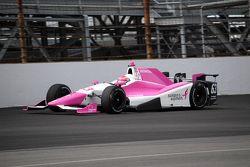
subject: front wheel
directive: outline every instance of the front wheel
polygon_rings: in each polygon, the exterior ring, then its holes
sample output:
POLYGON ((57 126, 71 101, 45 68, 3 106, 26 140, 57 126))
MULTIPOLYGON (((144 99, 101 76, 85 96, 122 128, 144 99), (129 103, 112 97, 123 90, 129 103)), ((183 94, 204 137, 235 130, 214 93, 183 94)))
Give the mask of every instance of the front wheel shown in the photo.
POLYGON ((102 94, 101 100, 101 104, 105 112, 107 112, 113 114, 118 114, 122 112, 125 108, 126 102, 126 95, 124 91, 121 87, 115 86, 110 86, 106 88, 105 88, 102 94))
MULTIPOLYGON (((69 87, 63 84, 55 84, 53 85, 49 88, 49 89, 47 93, 46 98, 47 103, 48 103, 54 100, 67 95, 71 93, 71 91, 69 87)), ((50 107, 49 107, 52 111, 56 112, 60 112, 63 111, 58 108, 59 107, 54 107, 52 106, 50 107)))
POLYGON ((190 93, 190 103, 192 108, 195 109, 201 109, 206 106, 208 98, 208 95, 206 87, 202 82, 195 82, 193 86, 190 93))

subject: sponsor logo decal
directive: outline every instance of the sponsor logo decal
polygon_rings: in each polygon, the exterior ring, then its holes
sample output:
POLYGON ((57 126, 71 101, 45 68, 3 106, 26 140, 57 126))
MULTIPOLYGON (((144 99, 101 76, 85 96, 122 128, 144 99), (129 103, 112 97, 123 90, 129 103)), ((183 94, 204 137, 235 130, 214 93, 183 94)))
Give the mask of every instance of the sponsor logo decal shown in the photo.
POLYGON ((188 95, 188 89, 186 89, 186 90, 182 96, 186 99, 188 95))
POLYGON ((169 97, 171 101, 181 100, 185 100, 188 96, 188 90, 187 88, 183 94, 179 93, 173 94, 169 94, 168 97, 168 99, 169 97))
POLYGON ((140 71, 140 73, 152 73, 150 70, 146 69, 142 69, 138 71, 140 71))

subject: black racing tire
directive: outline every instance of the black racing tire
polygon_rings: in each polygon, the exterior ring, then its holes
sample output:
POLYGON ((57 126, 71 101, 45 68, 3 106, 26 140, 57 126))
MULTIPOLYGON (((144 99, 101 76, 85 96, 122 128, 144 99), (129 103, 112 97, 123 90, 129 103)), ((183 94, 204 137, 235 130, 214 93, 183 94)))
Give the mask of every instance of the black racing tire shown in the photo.
MULTIPOLYGON (((48 103, 54 100, 67 95, 71 93, 71 91, 69 87, 63 84, 55 84, 51 86, 47 92, 46 98, 46 102, 48 103)), ((51 107, 49 107, 52 111, 57 112, 62 112, 62 110, 60 108, 56 107, 49 106, 51 107)))
POLYGON ((101 100, 101 104, 104 111, 105 112, 112 114, 119 114, 123 111, 124 111, 126 104, 126 95, 124 91, 121 87, 117 86, 107 86, 109 87, 105 88, 102 94, 101 100))
POLYGON ((191 108, 196 109, 201 109, 205 107, 207 103, 208 99, 208 95, 206 85, 205 87, 204 83, 200 82, 195 82, 192 87, 191 91, 190 92, 190 102, 191 108))

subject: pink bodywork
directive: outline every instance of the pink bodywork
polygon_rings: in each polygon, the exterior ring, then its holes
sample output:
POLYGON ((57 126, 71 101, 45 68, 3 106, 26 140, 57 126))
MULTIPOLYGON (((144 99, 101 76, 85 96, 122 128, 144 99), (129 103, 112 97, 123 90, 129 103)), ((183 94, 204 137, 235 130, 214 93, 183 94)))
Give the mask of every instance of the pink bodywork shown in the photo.
POLYGON ((137 81, 127 86, 124 86, 123 88, 126 93, 126 96, 130 97, 133 96, 151 96, 157 94, 157 92, 167 86, 164 85, 151 83, 152 82, 139 81, 137 81))
POLYGON ((154 68, 138 68, 138 70, 141 76, 142 80, 139 80, 133 83, 126 86, 123 86, 124 91, 126 92, 126 96, 130 97, 141 96, 153 96, 158 95, 165 92, 169 91, 182 86, 189 84, 188 82, 182 82, 174 84, 173 83, 171 80, 166 77, 158 70, 154 68))
POLYGON ((155 84, 154 84, 147 82, 138 81, 124 87, 123 88, 126 93, 126 96, 130 97, 139 96, 153 96, 158 95, 163 93, 174 89, 188 84, 191 84, 187 82, 182 82, 170 85, 166 87, 165 85, 155 84))
POLYGON ((72 93, 68 95, 57 99, 48 103, 48 106, 55 106, 59 105, 72 106, 77 106, 81 104, 84 100, 86 96, 86 94, 75 92, 73 93, 72 93))
POLYGON ((173 82, 162 74, 163 73, 158 70, 159 69, 153 68, 138 68, 138 70, 140 74, 143 81, 147 81, 160 84, 163 85, 168 86, 172 84, 173 84, 173 82))
POLYGON ((82 114, 89 114, 98 113, 97 108, 97 104, 96 103, 92 103, 90 104, 85 107, 81 109, 79 109, 78 108, 77 113, 82 114))

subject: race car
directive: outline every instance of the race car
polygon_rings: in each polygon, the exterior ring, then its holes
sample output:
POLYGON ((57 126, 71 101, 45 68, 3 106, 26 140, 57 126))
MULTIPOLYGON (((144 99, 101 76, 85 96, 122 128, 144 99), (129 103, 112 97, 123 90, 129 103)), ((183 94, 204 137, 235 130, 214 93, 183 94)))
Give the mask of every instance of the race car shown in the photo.
POLYGON ((67 110, 75 110, 77 113, 82 114, 97 113, 101 111, 114 114, 122 113, 124 110, 132 108, 138 110, 160 110, 173 107, 190 107, 193 109, 201 109, 206 106, 215 104, 217 97, 217 85, 216 78, 219 74, 205 74, 201 73, 197 74, 193 74, 191 79, 186 79, 186 73, 177 73, 173 78, 169 77, 169 72, 162 72, 155 68, 148 68, 136 67, 133 61, 129 63, 126 74, 122 75, 117 79, 111 82, 98 83, 98 81, 94 81, 92 86, 80 89, 72 93, 69 87, 63 84, 58 84, 52 85, 49 89, 45 100, 34 106, 28 106, 25 110, 38 109, 43 109, 48 108, 55 112, 67 110), (214 77, 214 81, 208 81, 206 77, 214 77))

